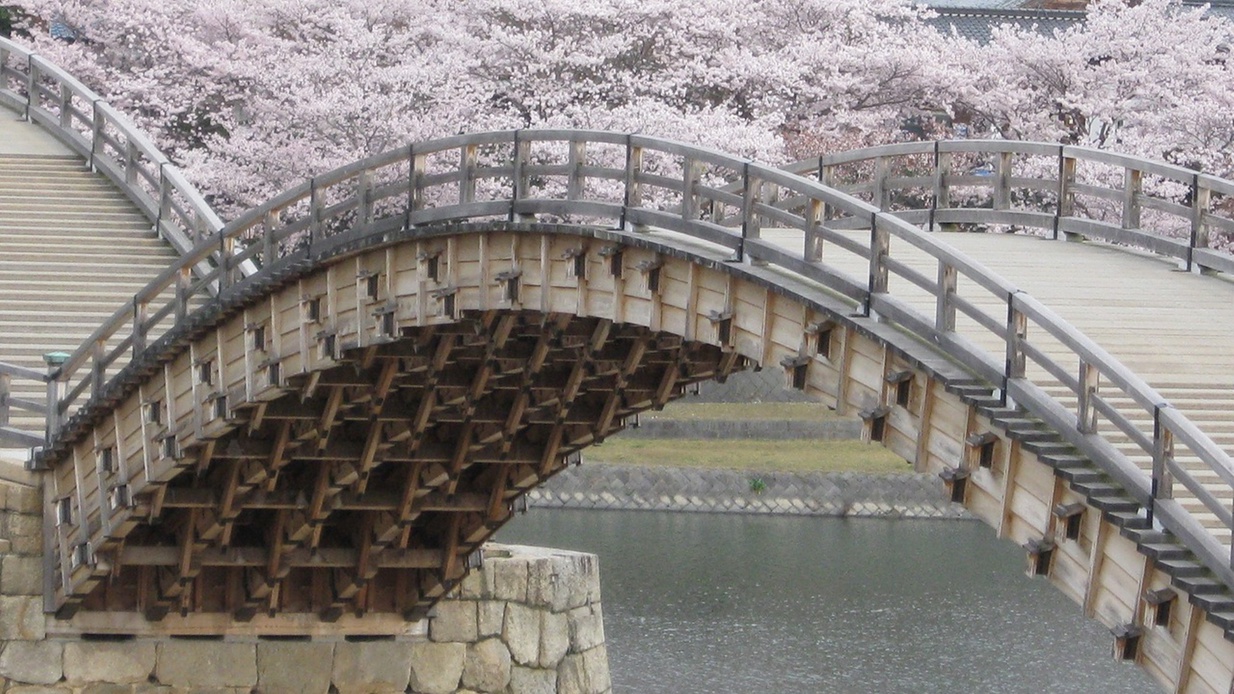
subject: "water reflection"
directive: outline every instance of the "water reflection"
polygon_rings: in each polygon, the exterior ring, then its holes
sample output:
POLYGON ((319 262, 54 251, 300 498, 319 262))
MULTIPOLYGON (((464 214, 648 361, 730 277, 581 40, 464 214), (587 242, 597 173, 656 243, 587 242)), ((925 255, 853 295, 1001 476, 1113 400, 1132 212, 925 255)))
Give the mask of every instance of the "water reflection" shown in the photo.
POLYGON ((1103 627, 1080 616, 1079 608, 1043 581, 1024 577, 1022 551, 995 538, 986 526, 974 522, 857 520, 638 512, 603 512, 538 509, 510 523, 498 539, 596 552, 600 555, 606 629, 615 693, 656 694, 664 692, 1025 692, 1158 692, 1157 687, 1135 667, 1110 659, 1111 637, 1103 627))

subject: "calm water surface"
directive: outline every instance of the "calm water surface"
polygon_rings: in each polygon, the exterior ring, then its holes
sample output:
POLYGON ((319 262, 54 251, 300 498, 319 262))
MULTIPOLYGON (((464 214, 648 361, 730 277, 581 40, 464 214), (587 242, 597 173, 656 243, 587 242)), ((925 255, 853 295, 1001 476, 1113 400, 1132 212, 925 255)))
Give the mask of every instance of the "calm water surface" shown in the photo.
POLYGON ((1160 691, 1136 666, 1110 660, 1111 637, 1105 628, 1080 616, 1079 608, 1045 582, 1025 577, 1023 550, 994 538, 991 529, 977 522, 811 518, 533 509, 498 534, 501 541, 553 546, 599 553, 606 634, 616 694, 706 693, 912 692, 1145 693, 1160 691))

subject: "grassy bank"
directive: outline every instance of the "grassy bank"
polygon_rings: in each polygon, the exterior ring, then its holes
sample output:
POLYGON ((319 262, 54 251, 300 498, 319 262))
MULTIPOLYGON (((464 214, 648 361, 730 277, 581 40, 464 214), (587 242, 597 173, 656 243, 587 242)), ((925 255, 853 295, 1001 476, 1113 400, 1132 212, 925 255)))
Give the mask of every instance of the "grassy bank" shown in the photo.
POLYGON ((658 465, 746 470, 754 472, 781 471, 804 472, 829 472, 852 471, 881 474, 904 473, 913 471, 908 464, 879 445, 850 440, 783 439, 778 440, 623 439, 618 436, 584 452, 585 460, 617 464, 658 465))

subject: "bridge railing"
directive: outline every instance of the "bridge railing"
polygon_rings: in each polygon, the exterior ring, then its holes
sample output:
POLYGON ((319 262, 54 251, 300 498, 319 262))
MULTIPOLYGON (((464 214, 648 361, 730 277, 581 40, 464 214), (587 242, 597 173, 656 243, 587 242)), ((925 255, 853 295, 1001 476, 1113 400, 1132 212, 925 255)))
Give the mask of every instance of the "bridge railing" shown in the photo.
POLYGON ((1228 530, 1234 523, 1226 491, 1234 486, 1234 464, 1229 455, 1119 361, 1031 296, 902 218, 816 180, 708 150, 642 136, 588 131, 537 130, 492 132, 441 139, 386 152, 314 178, 249 211, 197 245, 138 295, 132 308, 116 313, 55 373, 47 414, 52 440, 40 460, 53 463, 68 445, 60 434, 66 419, 107 407, 99 394, 124 386, 122 378, 108 385, 131 356, 172 348, 171 332, 185 326, 194 300, 242 300, 291 271, 368 244, 415 236, 420 228, 442 223, 495 220, 567 222, 610 229, 635 242, 670 244, 686 237, 695 249, 743 263, 746 272, 776 273, 797 285, 847 298, 854 310, 876 316, 948 352, 974 374, 1047 423, 1109 473, 1165 527, 1187 539, 1217 576, 1234 587, 1234 556, 1196 514, 1173 499, 1180 485, 1202 502, 1201 515, 1214 517, 1228 530), (1153 463, 1147 472, 1095 430, 1097 415, 1119 427, 1153 463), (866 270, 857 277, 820 261, 846 253, 866 270), (764 229, 789 230, 797 245, 790 250, 761 237, 764 229), (224 260, 199 278, 190 270, 216 252, 224 260), (930 315, 913 308, 912 296, 924 293, 934 305, 930 315), (1202 462, 1202 472, 1178 463, 1184 453, 1202 462), (1062 383, 1067 393, 1053 396, 1043 384, 1062 383), (260 269, 249 277, 237 270, 242 262, 260 269), (1215 490, 1203 480, 1214 474, 1222 488, 1215 490))
POLYGON ((1234 242, 1234 185, 1232 181, 1179 166, 1091 148, 1044 143, 995 140, 958 140, 905 143, 881 146, 801 160, 785 168, 795 173, 813 178, 896 213, 899 217, 920 225, 964 224, 1003 225, 1040 229, 1057 239, 1062 234, 1136 247, 1179 260, 1188 270, 1234 273, 1234 258, 1229 251, 1234 242))
POLYGON ((35 381, 44 385, 50 380, 47 374, 8 363, 0 362, 0 447, 27 448, 44 445, 45 436, 11 427, 11 413, 15 410, 45 417, 47 413, 47 402, 30 400, 15 395, 12 386, 13 380, 35 381))
POLYGON ((0 103, 18 111, 28 120, 44 127, 72 150, 86 158, 93 169, 102 173, 115 183, 149 219, 159 234, 182 253, 222 229, 223 223, 201 194, 151 141, 126 117, 95 92, 55 65, 11 40, 0 38, 0 103))

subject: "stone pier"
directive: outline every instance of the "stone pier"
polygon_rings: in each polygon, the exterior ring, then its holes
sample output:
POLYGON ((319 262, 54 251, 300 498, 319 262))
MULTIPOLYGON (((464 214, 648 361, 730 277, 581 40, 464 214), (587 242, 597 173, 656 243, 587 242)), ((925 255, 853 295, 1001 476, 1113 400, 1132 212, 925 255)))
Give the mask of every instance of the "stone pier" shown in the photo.
POLYGON ((56 620, 42 611, 42 492, 35 477, 4 464, 0 470, 0 690, 8 694, 129 694, 198 692, 279 694, 403 692, 421 694, 605 694, 611 690, 601 608, 598 562, 594 555, 534 547, 489 544, 483 548, 483 564, 416 629, 395 638, 328 636, 175 637, 142 635, 97 637, 57 633, 56 620))

